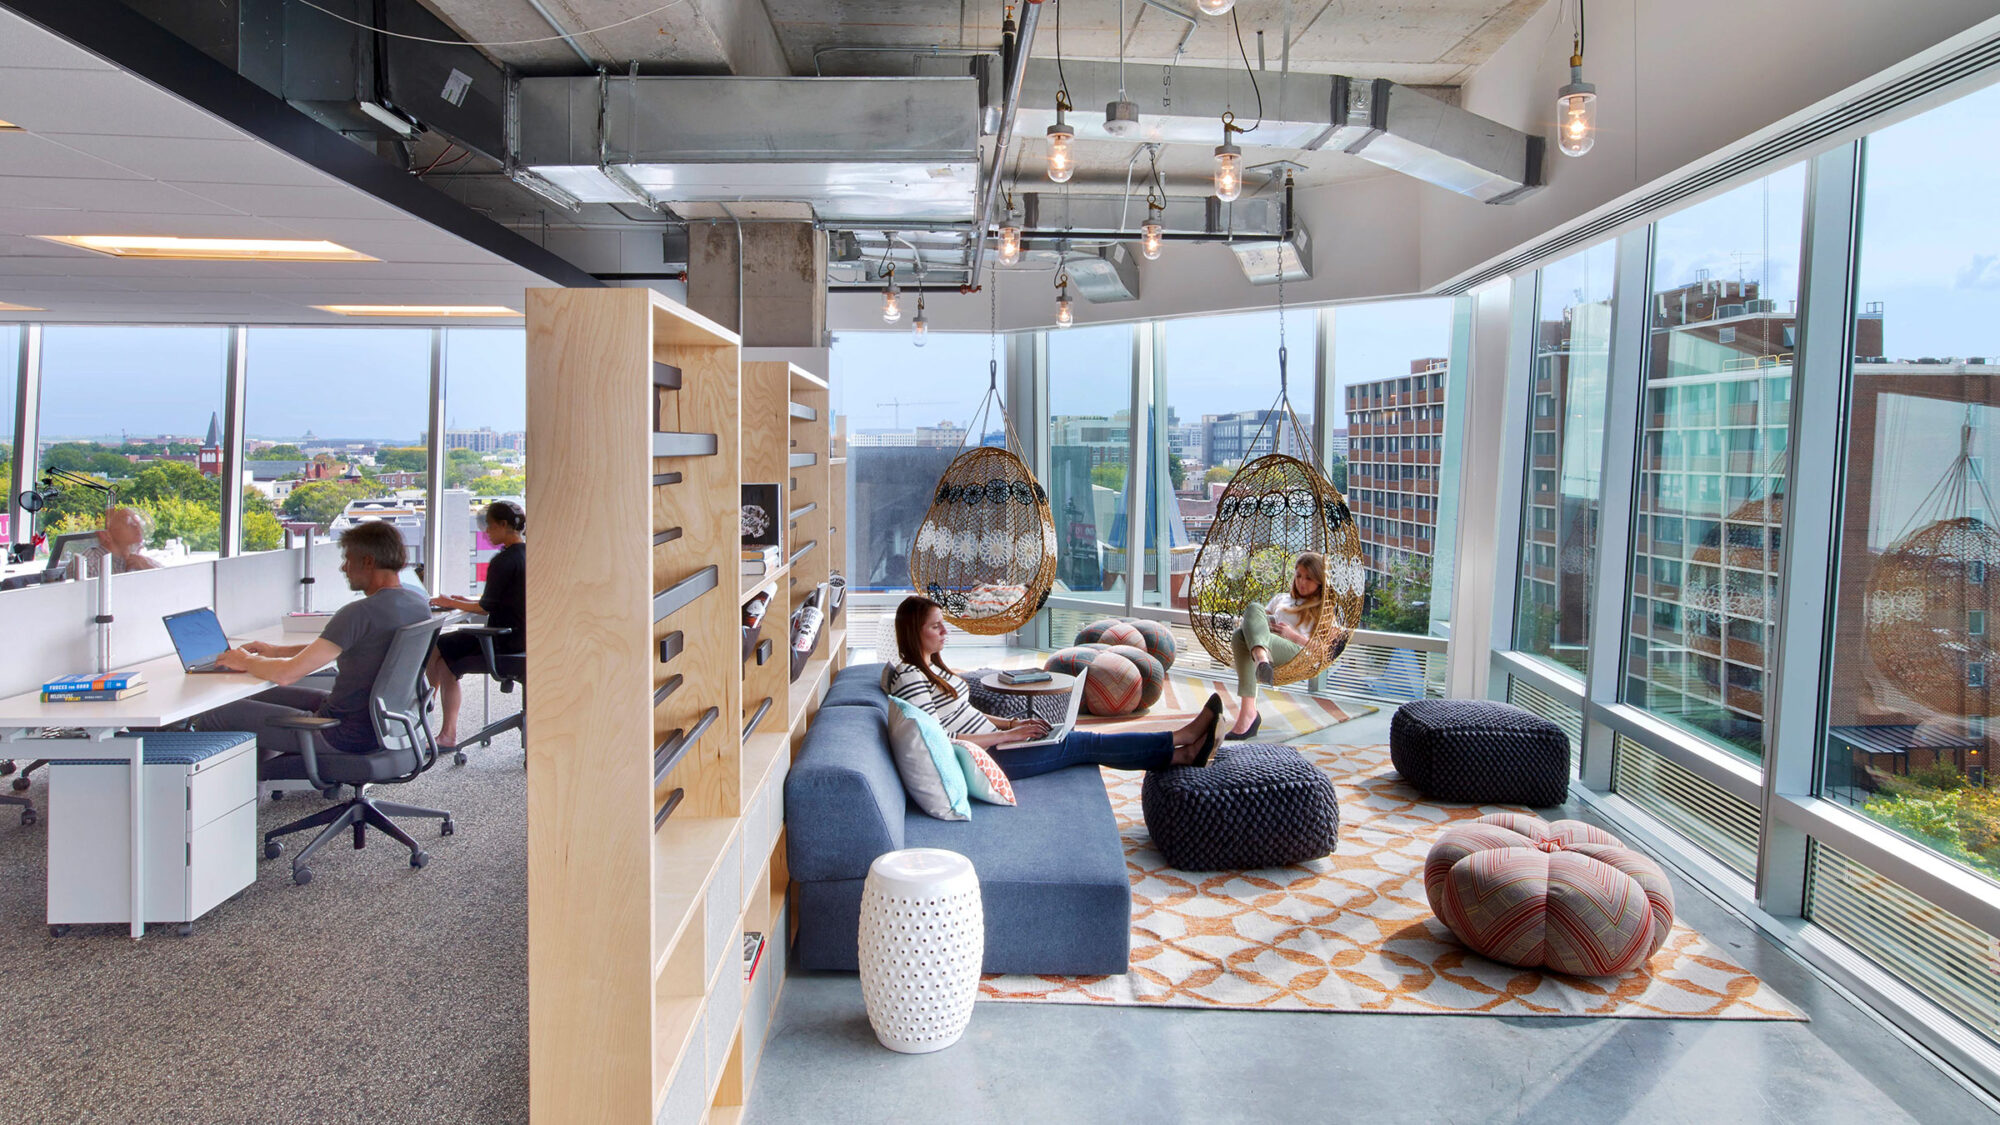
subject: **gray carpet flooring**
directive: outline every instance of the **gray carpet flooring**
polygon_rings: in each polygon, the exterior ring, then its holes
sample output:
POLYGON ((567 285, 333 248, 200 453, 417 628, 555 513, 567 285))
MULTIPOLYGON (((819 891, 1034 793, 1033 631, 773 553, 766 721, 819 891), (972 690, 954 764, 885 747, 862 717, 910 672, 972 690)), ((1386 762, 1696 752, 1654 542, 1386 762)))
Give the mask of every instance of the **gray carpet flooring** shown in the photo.
MULTIPOLYGON (((22 828, 13 809, 0 809, 0 1041, 7 1076, 0 1088, 0 1121, 45 1123, 526 1122, 527 1060, 525 780, 519 736, 510 733, 455 767, 447 757, 415 783, 378 789, 383 799, 447 809, 456 817, 456 835, 439 838, 435 821, 415 821, 411 830, 432 857, 428 868, 412 869, 405 848, 375 832, 360 852, 339 837, 314 857, 312 882, 301 887, 290 880, 290 856, 312 836, 292 836, 285 858, 260 862, 257 882, 198 921, 190 938, 156 927, 135 944, 120 927, 77 927, 59 939, 45 925, 46 825, 22 828)), ((260 795, 259 833, 308 815, 326 803, 311 793, 274 801, 260 795)), ((27 795, 46 811, 47 786, 39 770, 27 795)), ((467 720, 479 715, 479 688, 468 680, 467 720)), ((494 693, 495 716, 513 708, 518 696, 494 693)))

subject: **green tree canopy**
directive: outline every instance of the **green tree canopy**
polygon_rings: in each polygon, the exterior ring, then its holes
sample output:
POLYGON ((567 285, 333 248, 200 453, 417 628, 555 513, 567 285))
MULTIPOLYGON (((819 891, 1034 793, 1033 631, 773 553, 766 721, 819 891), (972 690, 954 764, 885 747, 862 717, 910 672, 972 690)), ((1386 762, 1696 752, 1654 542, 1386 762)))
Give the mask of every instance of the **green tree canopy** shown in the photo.
POLYGON ((1240 466, 1240 462, 1217 465, 1209 468, 1204 473, 1204 482, 1210 484, 1227 483, 1240 466))
POLYGON ((425 472, 428 468, 428 449, 423 446, 411 446, 407 447, 386 447, 378 451, 376 458, 378 468, 382 471, 425 472))
POLYGON ((1124 489, 1127 473, 1126 466, 1122 464, 1108 463, 1095 466, 1091 471, 1091 478, 1093 485, 1104 487, 1117 491, 1124 489))
POLYGON ((120 492, 120 498, 138 504, 155 503, 168 499, 182 499, 219 507, 220 485, 217 479, 206 475, 193 465, 185 462, 159 461, 147 465, 120 492))
POLYGON ((1431 560, 1424 556, 1411 556, 1392 565, 1387 575, 1375 577, 1367 596, 1367 606, 1362 622, 1365 628, 1386 632, 1427 635, 1430 627, 1431 560))
POLYGON ((310 520, 325 531, 351 501, 372 496, 376 490, 363 482, 318 481, 300 484, 292 490, 281 508, 287 517, 300 520, 310 520))
POLYGON ((1348 461, 1344 458, 1336 457, 1329 466, 1328 479, 1344 496, 1347 490, 1348 472, 1348 461))
POLYGON ((279 444, 251 452, 246 456, 252 460, 306 460, 303 451, 296 444, 279 444))
POLYGON ((42 467, 45 471, 52 469, 115 478, 130 476, 133 471, 133 463, 129 457, 95 442, 67 442, 52 445, 44 452, 42 467))
POLYGON ((1184 487, 1187 476, 1187 468, 1179 454, 1169 452, 1168 467, 1173 489, 1177 491, 1184 487))

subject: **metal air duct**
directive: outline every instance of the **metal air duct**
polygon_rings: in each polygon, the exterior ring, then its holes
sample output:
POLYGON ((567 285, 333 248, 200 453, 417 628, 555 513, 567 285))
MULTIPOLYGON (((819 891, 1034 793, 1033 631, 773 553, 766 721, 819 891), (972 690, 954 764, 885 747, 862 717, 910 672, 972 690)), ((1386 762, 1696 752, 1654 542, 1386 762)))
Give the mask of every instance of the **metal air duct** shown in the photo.
POLYGON ((519 119, 516 164, 587 202, 663 204, 684 211, 691 205, 754 201, 808 203, 819 220, 961 222, 973 220, 980 177, 980 81, 974 77, 894 78, 614 77, 522 77, 514 87, 514 107, 519 119))

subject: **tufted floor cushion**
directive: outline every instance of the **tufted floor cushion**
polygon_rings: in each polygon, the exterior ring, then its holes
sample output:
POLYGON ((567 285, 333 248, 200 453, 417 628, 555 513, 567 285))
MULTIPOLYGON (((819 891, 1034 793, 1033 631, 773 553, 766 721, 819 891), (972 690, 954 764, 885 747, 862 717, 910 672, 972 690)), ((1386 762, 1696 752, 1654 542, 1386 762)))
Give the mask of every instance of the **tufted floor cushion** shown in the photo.
POLYGON ((1127 645, 1142 649, 1159 662, 1164 670, 1171 670, 1177 655, 1177 644, 1170 628, 1162 622, 1133 618, 1101 618, 1080 629, 1074 641, 1077 645, 1098 644, 1127 645))
POLYGON ((1326 856, 1336 849, 1339 817, 1336 791, 1330 779, 1289 746, 1248 743, 1226 748, 1206 767, 1182 767, 1148 772, 1142 787, 1142 813, 1152 840, 1174 868, 1191 871, 1256 869, 1294 864, 1326 856))
POLYGON ((1471 700, 1420 700, 1402 705, 1392 719, 1390 742, 1392 763, 1405 780, 1428 798, 1441 801, 1517 804, 1543 808, 1561 804, 1568 798, 1569 741, 1556 724, 1510 704, 1471 700))
POLYGON ((1071 675, 1089 669, 1082 704, 1083 713, 1099 716, 1118 716, 1136 714, 1149 708, 1160 699, 1165 687, 1165 671, 1162 665, 1144 650, 1130 646, 1095 643, 1069 647, 1052 654, 1045 663, 1046 670, 1071 675))
POLYGON ((1674 919, 1674 899, 1668 878, 1652 860, 1628 848, 1608 833, 1577 821, 1546 822, 1532 816, 1508 813, 1491 815, 1446 829, 1429 850, 1424 870, 1425 889, 1435 915, 1467 946, 1486 957, 1508 964, 1584 976, 1620 975, 1642 966, 1667 939, 1674 919))

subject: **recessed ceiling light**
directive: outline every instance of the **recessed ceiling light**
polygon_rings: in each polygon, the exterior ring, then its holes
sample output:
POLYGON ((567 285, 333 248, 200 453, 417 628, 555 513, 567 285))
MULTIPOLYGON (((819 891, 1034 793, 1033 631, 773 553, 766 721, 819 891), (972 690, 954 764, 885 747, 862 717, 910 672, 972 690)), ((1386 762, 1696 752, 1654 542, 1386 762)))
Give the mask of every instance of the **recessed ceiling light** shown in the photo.
POLYGON ((378 259, 329 241, 156 236, 87 235, 77 236, 36 235, 41 239, 119 257, 188 260, 316 262, 329 261, 374 262, 378 259))
POLYGON ((21 305, 0 301, 0 312, 47 311, 41 307, 21 305))
POLYGON ((0 131, 24 131, 22 127, 6 120, 0 119, 0 131))
POLYGON ((460 317, 521 317, 523 313, 505 306, 401 305, 315 305, 314 308, 345 316, 411 317, 427 318, 460 317))

